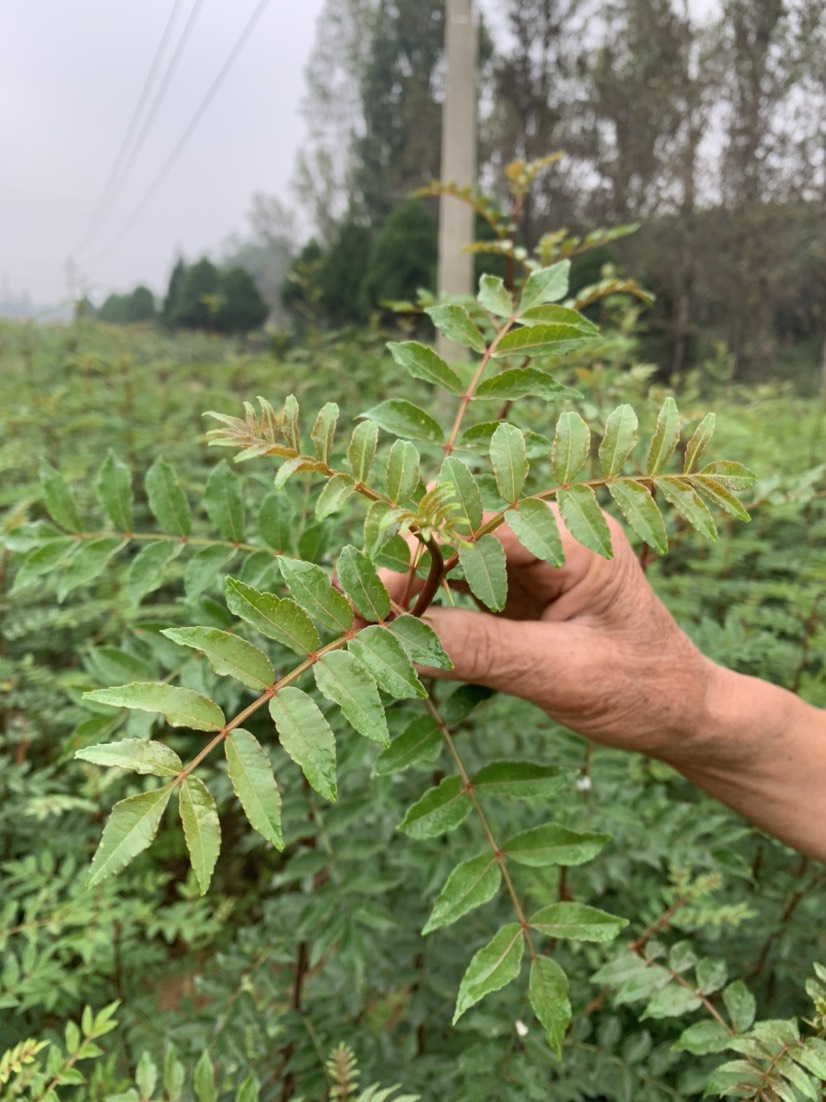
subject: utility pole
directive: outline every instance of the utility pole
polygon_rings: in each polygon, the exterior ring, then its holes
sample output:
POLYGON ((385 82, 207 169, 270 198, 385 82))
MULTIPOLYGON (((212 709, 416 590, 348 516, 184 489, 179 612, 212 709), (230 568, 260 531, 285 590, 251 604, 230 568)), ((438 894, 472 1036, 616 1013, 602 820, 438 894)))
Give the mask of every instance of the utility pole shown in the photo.
MULTIPOLYGON (((442 182, 470 189, 477 184, 477 87, 478 25, 473 0, 447 0, 445 49, 447 64, 446 89, 442 120, 441 176, 442 182)), ((444 194, 440 199, 439 218, 439 255, 438 286, 440 294, 465 295, 473 292, 473 255, 462 250, 474 241, 474 212, 470 206, 444 194)), ((457 346, 450 344, 449 349, 455 358, 457 346)))

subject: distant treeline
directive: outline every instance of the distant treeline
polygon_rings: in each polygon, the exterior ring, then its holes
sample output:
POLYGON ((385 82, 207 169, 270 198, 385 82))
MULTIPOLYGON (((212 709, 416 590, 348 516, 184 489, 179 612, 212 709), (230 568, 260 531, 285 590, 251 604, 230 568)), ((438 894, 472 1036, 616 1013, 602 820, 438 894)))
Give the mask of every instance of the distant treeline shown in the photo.
POLYGON ((237 266, 221 269, 204 257, 189 267, 182 258, 178 258, 172 271, 166 295, 161 302, 157 302, 151 290, 142 284, 127 294, 110 294, 96 312, 90 302, 85 307, 102 321, 112 324, 127 324, 139 322, 158 322, 171 329, 199 329, 226 334, 246 333, 263 325, 270 310, 250 274, 243 268, 237 266))

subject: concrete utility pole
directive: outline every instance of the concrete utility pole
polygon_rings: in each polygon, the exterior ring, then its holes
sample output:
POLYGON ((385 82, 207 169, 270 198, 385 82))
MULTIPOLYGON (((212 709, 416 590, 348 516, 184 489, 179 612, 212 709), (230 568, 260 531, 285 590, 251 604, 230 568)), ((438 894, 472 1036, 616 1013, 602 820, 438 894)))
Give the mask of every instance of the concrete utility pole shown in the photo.
MULTIPOLYGON (((443 182, 472 188, 477 182, 477 92, 476 71, 478 51, 478 25, 473 0, 447 0, 445 49, 447 62, 446 92, 442 120, 441 178, 443 182)), ((438 285, 440 294, 468 294, 473 292, 473 255, 461 251, 474 240, 474 212, 469 206, 447 195, 440 198, 439 227, 439 262, 438 285)), ((450 345, 451 350, 455 355, 456 345, 450 345)))

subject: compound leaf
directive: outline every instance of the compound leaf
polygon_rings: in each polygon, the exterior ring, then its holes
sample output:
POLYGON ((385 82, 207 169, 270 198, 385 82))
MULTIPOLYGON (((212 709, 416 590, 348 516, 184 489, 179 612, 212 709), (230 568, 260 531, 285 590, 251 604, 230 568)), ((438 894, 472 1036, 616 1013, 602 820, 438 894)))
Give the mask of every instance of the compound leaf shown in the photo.
POLYGON ((214 799, 204 783, 198 777, 190 775, 179 787, 179 812, 191 864, 202 895, 207 891, 220 850, 221 838, 220 824, 214 799))
POLYGON ((145 484, 150 509, 164 531, 185 538, 189 536, 191 529, 191 518, 189 504, 173 467, 159 456, 146 473, 145 484))
POLYGON ((226 720, 219 706, 204 696, 192 690, 161 683, 147 682, 134 682, 129 684, 96 690, 84 693, 84 698, 112 706, 162 713, 169 724, 174 727, 185 727, 202 731, 217 731, 224 727, 226 720))
POLYGON ((396 436, 439 444, 444 442, 444 432, 436 420, 422 409, 403 399, 390 399, 368 410, 361 416, 375 422, 379 427, 396 436))
POLYGON ((554 513, 545 502, 534 498, 527 498, 519 503, 517 508, 508 509, 505 515, 506 522, 522 546, 533 555, 557 567, 564 564, 565 557, 561 538, 554 513))
POLYGON ((603 476, 609 479, 619 473, 638 440, 638 418, 631 405, 623 404, 612 411, 607 420, 604 433, 599 448, 600 469, 603 476))
POLYGON ((518 428, 507 422, 501 422, 491 438, 490 455, 498 490, 503 499, 512 505, 518 500, 529 470, 524 436, 518 428))
POLYGON ((386 629, 373 625, 362 630, 348 644, 348 649, 372 676, 384 692, 398 699, 423 698, 427 695, 402 645, 397 638, 386 629))
POLYGON ((134 772, 138 774, 165 777, 177 776, 183 769, 183 762, 172 749, 159 742, 130 738, 115 742, 89 746, 75 752, 75 758, 107 767, 116 767, 134 772))
POLYGON ((435 902, 430 915, 422 931, 423 935, 450 924, 494 897, 501 882, 501 869, 492 853, 488 852, 462 863, 454 868, 435 902))
POLYGON ((281 557, 278 562, 283 579, 295 601, 322 626, 335 632, 346 632, 352 628, 354 617, 353 610, 345 597, 333 587, 328 576, 321 567, 307 561, 281 557))
POLYGON ((621 480, 607 484, 609 492, 616 503, 625 519, 639 538, 656 550, 658 554, 665 554, 669 545, 663 517, 652 495, 647 487, 638 482, 621 480))
POLYGON ((557 824, 546 824, 520 832, 507 841, 503 847, 503 852, 511 859, 520 864, 535 867, 544 867, 556 865, 578 865, 592 860, 610 840, 610 835, 590 832, 579 832, 557 824))
POLYGON ((572 1017, 572 1011, 568 993, 569 988, 567 976, 561 967, 553 960, 546 956, 538 956, 532 961, 528 989, 529 1000, 538 1020, 545 1030, 549 1046, 557 1058, 561 1058, 564 1038, 572 1017))
POLYGON ((280 598, 270 593, 263 593, 236 578, 228 577, 225 583, 225 593, 227 605, 231 612, 242 619, 268 638, 275 640, 302 656, 314 653, 318 648, 320 643, 317 631, 306 612, 294 601, 288 598, 280 598))
POLYGON ((458 776, 451 776, 444 779, 437 787, 429 789, 417 802, 408 809, 398 829, 412 837, 419 840, 436 837, 453 830, 463 822, 471 810, 471 802, 458 776))
POLYGON ((164 811, 171 796, 174 784, 169 784, 164 787, 130 797, 115 804, 103 832, 89 871, 88 885, 92 887, 120 871, 132 860, 150 845, 156 834, 164 811))
POLYGON ((561 515, 566 526, 577 541, 608 560, 613 556, 610 531, 592 488, 583 484, 578 484, 559 491, 557 497, 561 515))
POLYGON ((278 731, 281 745, 289 756, 301 769, 312 788, 327 800, 335 801, 337 793, 336 784, 336 762, 335 743, 333 733, 326 719, 313 699, 300 689, 290 686, 279 691, 270 701, 269 709, 278 731))
POLYGON ((486 343, 482 334, 464 307, 449 304, 429 307, 425 311, 432 321, 435 327, 443 334, 446 339, 467 347, 478 353, 484 353, 486 349, 486 343))
POLYGON ((281 799, 269 757, 254 736, 243 728, 236 728, 224 742, 228 775, 234 791, 251 826, 278 850, 283 850, 284 846, 281 824, 281 799))
POLYGON ((238 476, 234 474, 226 460, 221 460, 211 471, 204 490, 204 505, 211 520, 219 532, 226 539, 235 542, 243 541, 245 528, 244 509, 238 476))
POLYGON ((96 496, 105 514, 118 531, 126 533, 131 532, 133 524, 133 494, 130 468, 110 450, 100 470, 96 483, 96 496))
POLYGON ((275 674, 270 660, 262 650, 238 636, 219 629, 202 627, 166 629, 161 633, 178 644, 203 652, 215 673, 232 677, 249 688, 259 691, 267 690, 275 682, 275 674))
POLYGON ((485 534, 471 546, 460 545, 458 552, 461 565, 464 571, 466 580, 474 596, 493 612, 500 611, 504 608, 507 597, 506 555, 501 544, 492 534, 485 534))
POLYGON ((351 545, 347 545, 342 549, 337 562, 337 575, 342 588, 360 616, 370 623, 384 620, 389 616, 391 609, 390 598, 373 565, 366 555, 351 545))
POLYGON ((389 734, 385 713, 375 680, 368 671, 352 654, 342 651, 333 651, 320 659, 313 667, 313 672, 319 691, 329 700, 338 705, 350 725, 362 735, 385 746, 389 745, 389 734))
POLYGON ((587 460, 590 449, 590 429, 581 416, 573 411, 565 411, 560 416, 557 422, 551 455, 551 462, 554 477, 560 485, 566 486, 574 479, 587 460))
POLYGON ((464 392, 464 385, 454 370, 432 349, 415 341, 406 342, 389 342, 387 346, 396 362, 407 370, 411 375, 441 387, 457 396, 464 392))
POLYGON ((462 979, 457 997, 456 1007, 453 1018, 453 1025, 470 1008, 487 995, 505 986, 519 974, 524 948, 524 940, 521 927, 518 923, 511 923, 502 927, 487 944, 474 955, 462 979))

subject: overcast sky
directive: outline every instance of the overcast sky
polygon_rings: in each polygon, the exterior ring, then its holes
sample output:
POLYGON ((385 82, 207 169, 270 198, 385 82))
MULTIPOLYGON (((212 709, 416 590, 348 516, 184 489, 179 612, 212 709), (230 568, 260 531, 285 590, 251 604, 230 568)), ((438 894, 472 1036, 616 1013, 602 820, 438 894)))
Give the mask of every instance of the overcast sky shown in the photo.
MULTIPOLYGON (((97 301, 110 289, 127 290, 142 279, 163 290, 176 246, 191 258, 216 247, 233 231, 243 231, 252 192, 261 191, 289 199, 289 183, 304 129, 298 112, 304 86, 303 74, 323 0, 271 0, 196 132, 132 229, 112 246, 169 157, 261 0, 204 0, 166 97, 119 199, 77 262, 97 301)), ((174 4, 169 0, 0 0, 0 300, 28 292, 37 303, 53 302, 67 296, 66 260, 76 251, 95 212, 174 4)), ((168 59, 197 0, 179 0, 168 59)))

